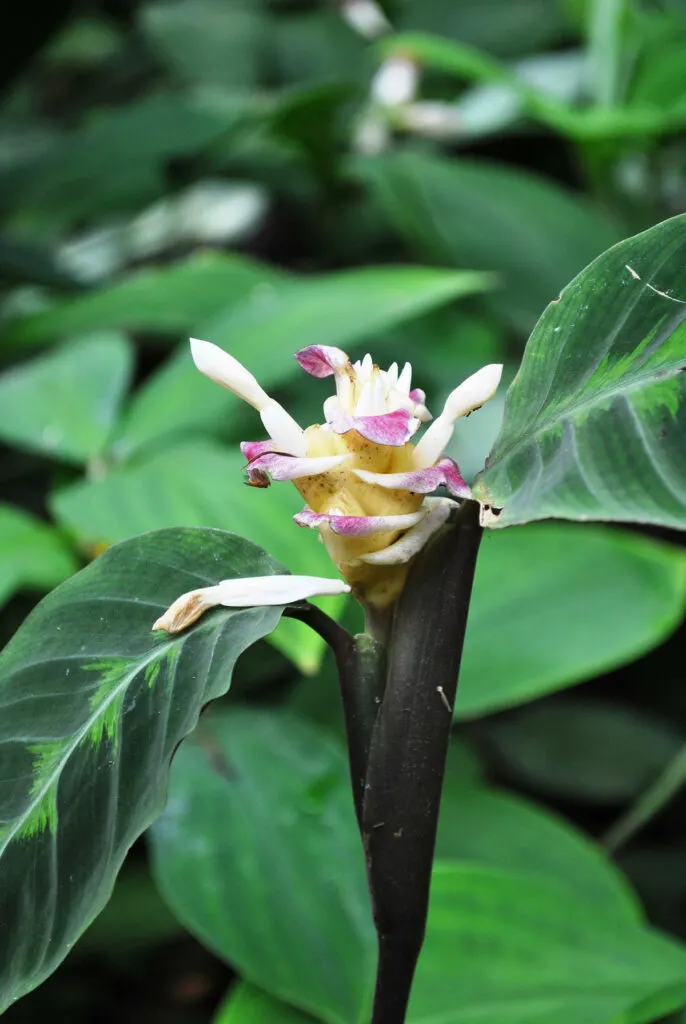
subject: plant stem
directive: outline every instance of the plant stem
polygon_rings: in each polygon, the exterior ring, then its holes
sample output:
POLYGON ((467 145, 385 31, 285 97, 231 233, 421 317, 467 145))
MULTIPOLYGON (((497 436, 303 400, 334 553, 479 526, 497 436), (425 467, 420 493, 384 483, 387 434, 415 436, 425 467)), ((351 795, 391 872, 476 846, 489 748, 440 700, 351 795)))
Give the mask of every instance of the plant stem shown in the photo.
POLYGON ((613 854, 625 844, 679 792, 686 782, 686 746, 683 746, 652 785, 646 790, 623 816, 610 828, 602 840, 603 845, 613 854))
POLYGON ((478 519, 479 505, 474 502, 463 503, 454 524, 443 528, 412 567, 395 613, 385 691, 371 741, 362 813, 362 829, 375 922, 379 939, 379 960, 372 1024, 403 1024, 415 970, 425 931, 437 822, 458 677, 477 555, 482 532, 478 519))
POLYGON ((382 644, 367 634, 353 636, 323 611, 308 602, 298 605, 287 606, 283 614, 303 621, 322 637, 332 649, 336 662, 345 721, 352 790, 358 826, 362 829, 362 806, 371 738, 385 684, 386 652, 382 644))

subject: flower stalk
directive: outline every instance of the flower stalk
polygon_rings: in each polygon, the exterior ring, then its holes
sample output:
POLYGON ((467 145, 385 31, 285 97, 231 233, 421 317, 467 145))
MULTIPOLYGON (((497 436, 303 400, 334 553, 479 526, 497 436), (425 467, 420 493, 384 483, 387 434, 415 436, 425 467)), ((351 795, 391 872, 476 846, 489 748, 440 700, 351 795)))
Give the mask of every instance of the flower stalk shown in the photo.
POLYGON ((413 566, 395 612, 385 690, 372 737, 367 768, 362 819, 362 834, 379 945, 379 960, 372 1024, 403 1024, 415 969, 424 938, 439 809, 459 671, 481 531, 478 502, 463 503, 454 522, 443 527, 413 566))

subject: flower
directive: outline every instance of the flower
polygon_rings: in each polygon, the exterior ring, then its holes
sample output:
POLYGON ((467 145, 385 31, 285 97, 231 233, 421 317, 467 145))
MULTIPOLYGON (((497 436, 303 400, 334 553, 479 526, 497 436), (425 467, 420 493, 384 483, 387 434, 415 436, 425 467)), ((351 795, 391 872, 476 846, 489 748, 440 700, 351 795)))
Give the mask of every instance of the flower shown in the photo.
POLYGON ((476 410, 496 393, 503 366, 493 364, 483 367, 451 392, 440 415, 428 426, 416 444, 411 441, 421 426, 433 418, 426 407, 424 391, 412 387, 412 368, 408 362, 401 372, 395 362, 386 372, 374 365, 370 355, 353 364, 345 352, 332 346, 314 345, 297 352, 295 357, 305 371, 316 378, 334 377, 336 393, 324 402, 324 423, 302 428, 258 383, 254 376, 228 353, 212 343, 191 338, 191 352, 197 369, 250 404, 259 412, 269 440, 243 442, 248 484, 265 488, 273 481, 292 481, 308 504, 294 519, 299 526, 317 528, 335 564, 356 595, 367 605, 381 609, 394 602, 403 586, 409 563, 445 521, 458 501, 472 496, 455 462, 443 454, 458 418, 476 410), (427 497, 442 484, 454 498, 427 497))

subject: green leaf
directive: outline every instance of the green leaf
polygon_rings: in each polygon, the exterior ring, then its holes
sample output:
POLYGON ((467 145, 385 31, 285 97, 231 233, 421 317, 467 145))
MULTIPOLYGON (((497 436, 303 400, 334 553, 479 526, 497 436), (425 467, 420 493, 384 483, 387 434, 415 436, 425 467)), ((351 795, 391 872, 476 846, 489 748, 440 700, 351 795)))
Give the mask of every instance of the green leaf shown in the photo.
MULTIPOLYGON (((369 267, 344 271, 293 281, 287 286, 263 294, 259 302, 247 302, 229 309, 209 325, 207 337, 219 345, 223 345, 238 357, 259 351, 261 356, 274 352, 288 353, 289 358, 298 349, 314 344, 344 346, 364 339, 430 309, 492 287, 494 281, 487 275, 467 271, 459 272, 423 267, 369 267)), ((260 381, 271 371, 266 357, 260 381)))
POLYGON ((499 312, 519 330, 529 331, 540 311, 583 266, 615 241, 619 234, 605 216, 587 200, 529 172, 476 160, 450 160, 408 151, 359 161, 358 168, 376 195, 389 220, 412 247, 413 253, 442 264, 497 272, 499 287, 491 298, 499 312))
POLYGON ((636 1015, 636 1008, 650 998, 663 1014, 686 1002, 686 948, 635 923, 593 912, 560 884, 516 872, 443 861, 435 866, 426 943, 420 960, 408 1016, 408 1024, 474 1024, 583 1024, 618 1024, 628 1018, 636 1024, 655 1020, 654 1016, 636 1015))
POLYGON ((560 798, 603 805, 628 801, 654 780, 684 743, 679 731, 667 723, 638 712, 634 709, 597 700, 585 701, 578 698, 567 698, 521 709, 516 715, 489 722, 487 735, 504 767, 529 789, 560 798))
POLYGON ((115 327, 126 328, 164 335, 190 332, 261 285, 270 285, 284 278, 277 271, 241 256, 215 253, 200 253, 176 264, 161 268, 145 269, 128 276, 122 281, 56 304, 48 310, 18 318, 7 326, 6 335, 8 343, 15 345, 42 344, 57 337, 115 327))
POLYGON ((130 210, 161 195, 165 191, 164 166, 167 160, 201 151, 230 131, 234 120, 225 110, 217 110, 174 93, 162 94, 142 98, 123 107, 98 112, 86 124, 60 139, 45 153, 0 176, 2 211, 16 216, 20 225, 35 218, 40 226, 50 232, 61 232, 77 221, 113 210, 130 210))
POLYGON ((76 958, 88 957, 95 953, 118 966, 132 964, 146 950, 179 937, 183 932, 183 928, 161 899, 146 867, 139 864, 132 857, 119 874, 110 899, 102 912, 94 921, 78 942, 72 955, 76 958))
POLYGON ((192 84, 204 84, 228 89, 247 88, 257 85, 265 39, 266 19, 258 5, 247 3, 227 3, 223 0, 165 0, 141 6, 138 20, 143 34, 168 68, 180 78, 192 84))
POLYGON ((228 690, 233 664, 241 652, 276 626, 282 608, 221 609, 203 617, 198 625, 175 637, 151 633, 152 622, 181 592, 232 577, 283 572, 273 559, 241 538, 211 530, 171 530, 140 537, 111 549, 44 599, 0 655, 0 921, 0 1011, 50 975, 107 900, 128 848, 163 808, 169 763, 180 740, 193 728, 204 705, 228 690))
POLYGON ((516 56, 535 52, 567 37, 568 28, 561 4, 551 3, 547 0, 460 0, 459 5, 452 0, 423 0, 422 4, 400 4, 399 19, 394 23, 400 31, 416 29, 439 34, 502 56, 516 56))
POLYGON ((545 311, 528 342, 520 369, 508 393, 502 428, 474 491, 480 500, 504 510, 492 525, 501 526, 549 517, 647 522, 672 527, 686 527, 686 465, 682 456, 686 439, 686 324, 686 214, 664 222, 610 249, 583 271, 545 311))
POLYGON ((226 1000, 222 1003, 213 1019, 213 1024, 314 1024, 313 1019, 290 1006, 273 998, 265 992, 248 983, 238 982, 231 990, 226 1000))
POLYGON ((435 856, 442 860, 454 859, 512 871, 563 885, 581 901, 597 909, 599 913, 625 919, 629 923, 640 921, 643 915, 639 903, 624 878, 601 849, 563 820, 516 795, 452 779, 449 772, 443 792, 435 856))
POLYGON ((682 621, 686 597, 686 557, 678 548, 627 532, 605 527, 547 524, 509 531, 486 532, 479 556, 457 698, 457 716, 468 718, 511 706, 586 679, 636 658, 667 637, 682 621))
POLYGON ((5 504, 0 504, 0 605, 18 589, 25 587, 49 590, 77 570, 77 564, 74 555, 54 528, 18 508, 5 504))
MULTIPOLYGON (((168 808, 151 831, 153 870, 163 895, 183 923, 210 948, 231 963, 252 987, 237 990, 224 1009, 228 1021, 241 1019, 299 1021, 293 1006, 327 1024, 364 1024, 368 1019, 375 944, 367 900, 361 850, 355 828, 347 769, 342 752, 323 732, 283 712, 235 709, 210 712, 174 760, 168 808), (276 1006, 265 994, 289 1004, 276 1006)), ((408 1024, 487 1022, 491 1024, 551 1024, 618 1024, 618 1015, 659 994, 661 1007, 676 1006, 686 998, 686 951, 642 927, 635 903, 617 873, 595 848, 568 828, 523 803, 479 790, 454 790, 446 806, 458 819, 461 802, 465 808, 463 836, 441 834, 444 851, 452 845, 460 861, 439 863, 436 869, 428 932, 408 1024), (484 825, 484 837, 469 835, 471 825, 484 825)))
MULTIPOLYGON (((243 477, 244 460, 237 449, 223 448, 212 442, 199 440, 164 450, 149 457, 115 469, 102 479, 75 483, 53 494, 49 502, 57 520, 71 531, 84 547, 96 547, 126 539, 142 532, 174 526, 206 526, 228 529, 255 542, 278 558, 294 573, 330 577, 337 575, 329 556, 312 531, 296 527, 291 517, 303 507, 303 500, 293 486, 275 485, 267 491, 245 485, 243 477)), ((323 654, 323 642, 315 633, 300 624, 289 622, 280 627, 278 645, 305 672, 315 671, 323 654)), ((324 606, 331 615, 343 606, 345 598, 326 598, 324 606)))
POLYGON ((373 69, 370 52, 363 38, 347 24, 335 9, 293 11, 276 23, 272 43, 274 50, 273 58, 276 70, 283 83, 289 85, 320 82, 331 80, 342 82, 359 80, 373 69))
POLYGON ((135 452, 164 442, 169 443, 175 435, 186 439, 192 434, 216 436, 227 433, 227 428, 241 416, 245 408, 236 397, 226 390, 210 383, 196 368, 191 357, 188 342, 184 342, 134 393, 119 422, 113 449, 118 458, 127 459, 135 452))
POLYGON ((360 1009, 373 981, 375 941, 367 894, 361 846, 354 821, 346 759, 341 748, 312 726, 283 713, 234 709, 205 716, 192 742, 181 747, 174 761, 168 809, 152 831, 153 871, 163 895, 182 922, 210 948, 234 965, 246 979, 321 1019, 338 1024, 361 1023, 360 1009))
POLYGON ((85 462, 102 451, 112 430, 122 397, 128 386, 132 369, 132 351, 126 336, 110 331, 91 335, 26 363, 18 365, 0 375, 0 438, 11 444, 76 463, 85 462))

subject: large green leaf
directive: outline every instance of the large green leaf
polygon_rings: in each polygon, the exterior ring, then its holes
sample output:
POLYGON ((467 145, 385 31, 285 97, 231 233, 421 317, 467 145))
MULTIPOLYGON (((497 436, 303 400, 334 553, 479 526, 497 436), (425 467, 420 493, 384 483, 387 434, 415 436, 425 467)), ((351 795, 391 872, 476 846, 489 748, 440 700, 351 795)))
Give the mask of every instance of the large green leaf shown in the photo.
POLYGON ((226 1000, 222 1003, 213 1019, 213 1024, 314 1024, 313 1018, 286 1004, 277 1000, 249 983, 239 982, 231 990, 226 1000))
POLYGON ((368 267, 293 281, 286 287, 263 292, 257 299, 230 308, 208 327, 208 337, 217 344, 224 345, 240 358, 259 351, 266 373, 272 373, 266 353, 288 353, 289 358, 297 349, 314 344, 343 346, 372 336, 426 310, 492 287, 494 282, 488 275, 466 271, 460 272, 424 267, 368 267))
POLYGON ((362 850, 355 825, 346 759, 340 746, 315 727, 286 714, 234 709, 206 716, 192 743, 182 746, 174 760, 168 808, 151 832, 154 872, 163 895, 183 923, 206 944, 234 965, 244 976, 276 996, 337 1024, 361 1023, 359 1010, 373 983, 375 941, 366 887, 362 850))
POLYGON ((619 234, 605 216, 583 197, 574 195, 548 180, 525 171, 480 161, 447 159, 409 151, 368 159, 359 165, 362 174, 374 190, 389 219, 419 255, 442 264, 497 272, 499 286, 491 297, 501 314, 519 329, 529 332, 541 310, 576 272, 616 240, 619 234))
MULTIPOLYGON (((328 1024, 365 1024, 374 962, 374 939, 344 757, 325 733, 285 713, 238 709, 211 712, 174 759, 168 808, 152 830, 153 869, 164 896, 185 925, 209 947, 233 964, 251 984, 328 1024)), ((425 953, 422 958, 409 1024, 517 1021, 563 1021, 567 1024, 617 1024, 617 1014, 658 993, 666 1008, 686 998, 685 951, 643 928, 636 905, 615 870, 591 845, 539 811, 477 789, 459 791, 449 792, 443 816, 454 816, 455 826, 440 838, 444 852, 451 848, 461 860, 441 863, 437 870, 425 953), (461 803, 466 806, 464 825, 485 824, 486 838, 458 837, 461 803), (532 1015, 545 1005, 550 1011, 548 1018, 532 1015), (678 993, 661 995, 671 985, 682 987, 678 993), (496 821, 504 807, 502 827, 496 821)), ((237 1021, 237 1007, 254 1012, 256 1021, 299 1020, 292 1010, 245 988, 227 1006, 237 1021)))
MULTIPOLYGON (((466 861, 509 870, 562 884, 579 899, 602 912, 634 923, 642 918, 640 907, 626 881, 602 851, 563 820, 516 795, 453 779, 449 770, 443 790, 436 851, 438 859, 466 861)), ((451 751, 449 765, 455 754, 451 751)))
POLYGON ((420 4, 399 4, 397 27, 401 30, 416 29, 458 39, 462 42, 504 56, 514 56, 531 53, 566 37, 568 29, 562 5, 543 0, 460 0, 459 5, 452 0, 425 0, 420 4))
POLYGON ((197 369, 192 360, 188 343, 184 342, 133 395, 120 420, 113 446, 116 456, 126 459, 139 450, 170 443, 176 435, 185 439, 193 435, 222 435, 238 419, 237 415, 243 417, 246 410, 240 401, 228 391, 209 382, 197 369))
POLYGON ((139 19, 142 31, 165 64, 182 80, 230 89, 255 87, 261 67, 265 30, 269 23, 259 5, 248 2, 228 4, 223 0, 158 0, 140 8, 139 19))
POLYGON ((0 504, 0 605, 16 590, 22 587, 37 588, 47 590, 61 582, 76 570, 77 564, 73 553, 54 528, 18 508, 5 504, 0 504))
POLYGON ((516 704, 589 678, 639 656, 664 639, 682 620, 686 603, 686 555, 676 547, 608 527, 543 524, 509 531, 487 532, 481 544, 456 703, 458 716, 471 717, 516 704))
POLYGON ((408 1017, 409 1024, 482 1024, 616 1024, 629 1019, 635 1024, 651 1021, 686 1002, 686 948, 647 929, 592 910, 559 884, 513 871, 440 861, 435 867, 426 943, 420 960, 408 1017), (638 1008, 649 1000, 652 1013, 638 1013, 638 1008))
POLYGON ((686 215, 679 215, 611 248, 574 279, 544 313, 528 342, 522 365, 508 393, 503 426, 474 491, 480 499, 504 510, 492 525, 503 526, 548 517, 646 522, 682 528, 686 525, 686 402, 686 215))
MULTIPOLYGON (((243 477, 243 459, 237 449, 222 448, 216 443, 198 440, 164 450, 149 457, 114 470, 102 479, 75 483, 55 493, 51 499, 51 507, 58 521, 66 527, 87 547, 110 544, 146 531, 174 526, 206 526, 228 529, 260 545, 298 574, 332 576, 336 574, 325 548, 311 531, 298 528, 291 517, 302 508, 303 502, 295 487, 279 483, 266 491, 246 486, 243 477)), ((284 623, 288 630, 281 630, 282 648, 304 671, 313 671, 319 663, 324 645, 318 636, 298 623, 284 623)), ((326 610, 332 614, 343 605, 344 598, 326 598, 326 610)))
POLYGON ((16 366, 0 375, 0 438, 11 444, 78 463, 84 462, 101 452, 112 430, 122 397, 128 385, 132 369, 132 350, 126 337, 117 332, 102 332, 65 345, 46 355, 16 366))
POLYGON ((268 267, 240 256, 215 253, 201 253, 169 267, 146 269, 130 275, 121 281, 56 304, 50 309, 19 318, 7 326, 5 337, 10 344, 41 344, 57 337, 78 334, 110 327, 129 328, 155 334, 186 333, 198 329, 201 324, 261 285, 273 285, 283 279, 282 275, 268 267))
POLYGON ((587 803, 607 804, 628 802, 644 790, 680 751, 683 743, 678 727, 622 704, 568 697, 521 708, 516 714, 496 719, 488 724, 487 736, 503 767, 530 790, 537 791, 550 796, 587 803))
POLYGON ((60 231, 83 218, 115 210, 130 210, 162 194, 165 189, 164 167, 167 160, 201 151, 231 130, 236 118, 225 110, 202 104, 179 93, 146 96, 123 107, 99 111, 81 127, 57 140, 48 151, 2 174, 0 210, 11 213, 20 226, 35 219, 42 230, 60 231))
POLYGON ((202 618, 195 627, 174 638, 150 632, 156 616, 183 591, 231 577, 277 573, 283 569, 265 553, 241 538, 212 530, 171 530, 147 535, 115 547, 44 599, 0 655, 0 1010, 40 983, 59 963, 108 898, 117 873, 129 847, 163 807, 169 762, 179 742, 195 725, 202 706, 228 689, 233 664, 241 652, 276 626, 282 608, 222 609, 202 618))

